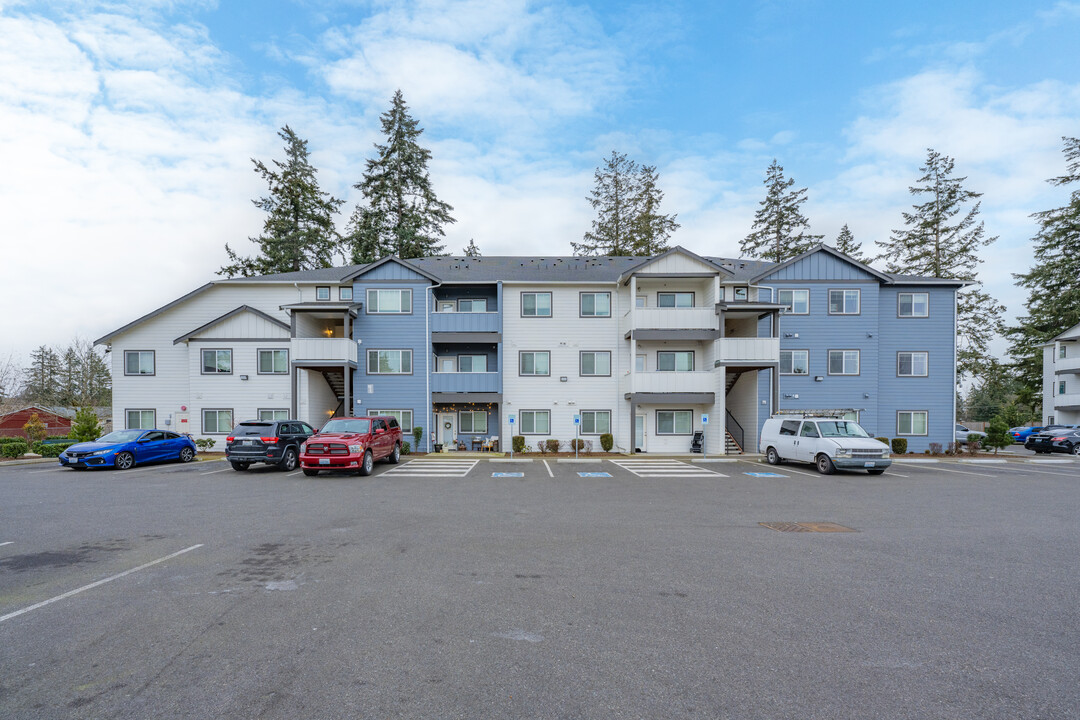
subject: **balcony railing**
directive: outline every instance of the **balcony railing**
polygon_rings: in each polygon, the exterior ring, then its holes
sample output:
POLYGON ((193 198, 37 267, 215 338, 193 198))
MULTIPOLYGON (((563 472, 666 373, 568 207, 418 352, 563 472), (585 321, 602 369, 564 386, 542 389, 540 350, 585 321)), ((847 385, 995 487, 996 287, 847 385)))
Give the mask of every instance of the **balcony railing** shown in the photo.
POLYGON ((501 391, 500 384, 500 376, 498 372, 433 372, 431 376, 431 388, 433 392, 456 392, 460 393, 477 392, 493 393, 501 391))
POLYGON ((329 361, 356 363, 358 357, 356 341, 348 338, 293 338, 290 343, 290 353, 292 362, 315 361, 324 362, 329 361))
POLYGON ((481 313, 469 312, 433 312, 430 317, 432 332, 500 332, 499 312, 485 312, 481 313))
POLYGON ((765 337, 767 338, 724 338, 720 340, 719 362, 723 363, 746 362, 756 362, 775 363, 779 362, 779 338, 765 337))
POLYGON ((667 372, 651 371, 634 373, 631 377, 632 392, 639 393, 692 393, 717 392, 717 375, 710 371, 676 372, 667 372))
POLYGON ((624 334, 630 330, 645 329, 676 330, 716 330, 718 326, 718 320, 714 307, 674 308, 634 308, 625 315, 621 323, 621 330, 624 334))
POLYGON ((1057 395, 1052 398, 1053 404, 1056 409, 1073 409, 1080 408, 1080 393, 1066 393, 1068 394, 1057 395))
POLYGON ((1067 358, 1057 358, 1054 363, 1055 372, 1076 372, 1080 373, 1080 357, 1069 357, 1067 358))

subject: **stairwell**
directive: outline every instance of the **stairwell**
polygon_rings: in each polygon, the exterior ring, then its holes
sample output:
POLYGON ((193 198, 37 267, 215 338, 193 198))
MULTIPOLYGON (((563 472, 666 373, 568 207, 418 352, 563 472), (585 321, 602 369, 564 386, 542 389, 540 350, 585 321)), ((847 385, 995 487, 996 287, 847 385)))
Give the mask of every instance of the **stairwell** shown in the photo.
MULTIPOLYGON (((737 424, 730 412, 727 410, 726 415, 728 421, 725 427, 725 454, 743 454, 744 450, 739 442, 731 431, 731 423, 737 424)), ((744 372, 733 368, 728 368, 726 378, 725 396, 729 395, 732 389, 744 372)), ((739 431, 741 435, 742 431, 740 426, 739 431)))

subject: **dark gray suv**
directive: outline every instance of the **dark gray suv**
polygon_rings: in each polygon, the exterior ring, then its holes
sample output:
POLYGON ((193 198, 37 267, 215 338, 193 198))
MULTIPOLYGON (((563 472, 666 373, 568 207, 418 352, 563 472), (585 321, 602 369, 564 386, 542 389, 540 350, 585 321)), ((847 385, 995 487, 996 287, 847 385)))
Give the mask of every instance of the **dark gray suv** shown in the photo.
POLYGON ((313 428, 306 423, 296 420, 280 420, 272 421, 250 420, 239 423, 226 439, 225 453, 234 470, 243 471, 248 469, 252 463, 263 463, 276 465, 285 472, 297 469, 301 444, 314 433, 313 428))

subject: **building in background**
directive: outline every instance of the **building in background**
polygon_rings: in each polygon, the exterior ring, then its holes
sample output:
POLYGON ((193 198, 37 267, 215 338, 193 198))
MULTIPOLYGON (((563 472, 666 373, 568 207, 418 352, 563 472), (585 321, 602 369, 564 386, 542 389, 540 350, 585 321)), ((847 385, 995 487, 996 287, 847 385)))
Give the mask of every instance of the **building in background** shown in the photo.
POLYGON ((1080 325, 1076 325, 1057 336, 1043 347, 1043 424, 1080 424, 1080 325))

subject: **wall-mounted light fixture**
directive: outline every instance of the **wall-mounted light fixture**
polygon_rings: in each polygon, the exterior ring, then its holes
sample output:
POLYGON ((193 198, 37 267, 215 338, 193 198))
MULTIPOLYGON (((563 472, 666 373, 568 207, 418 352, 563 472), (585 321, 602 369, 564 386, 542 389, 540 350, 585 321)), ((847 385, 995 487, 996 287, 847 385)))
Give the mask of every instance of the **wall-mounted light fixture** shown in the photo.
POLYGON ((240 375, 239 378, 240 380, 244 381, 248 380, 249 375, 240 375))
POLYGON ((568 382, 568 377, 566 376, 561 376, 560 378, 560 382, 568 382))
POLYGON ((815 376, 814 380, 817 382, 823 382, 824 378, 823 376, 815 376))

